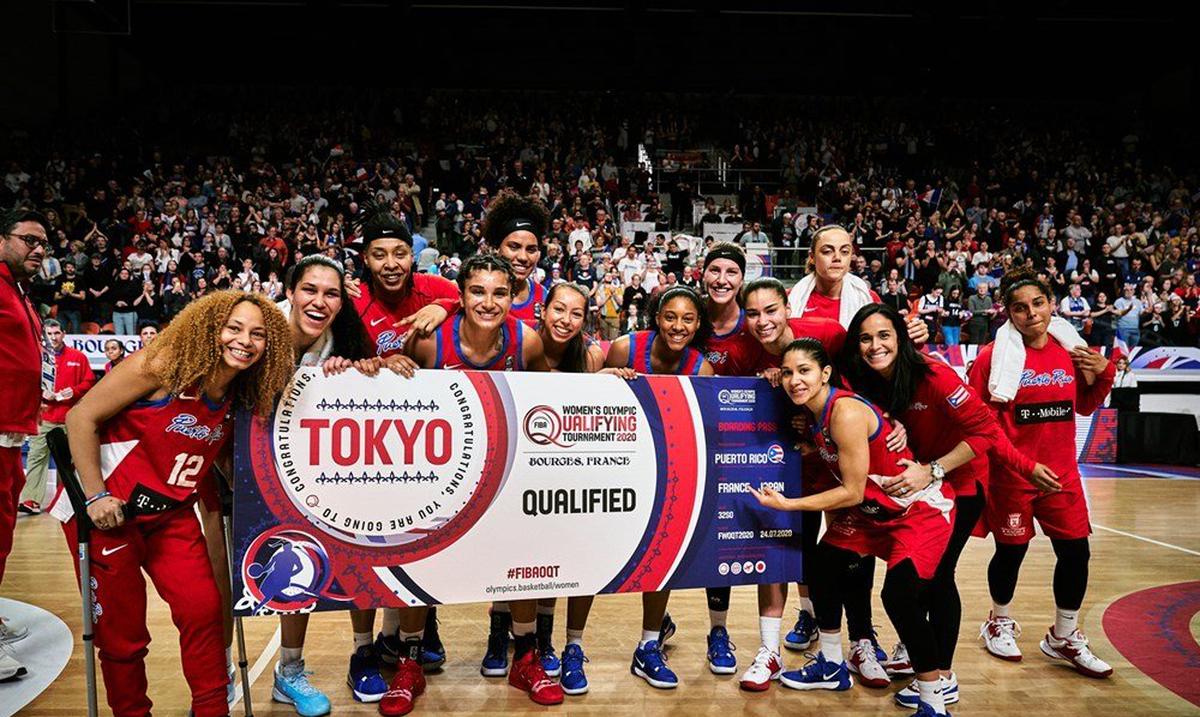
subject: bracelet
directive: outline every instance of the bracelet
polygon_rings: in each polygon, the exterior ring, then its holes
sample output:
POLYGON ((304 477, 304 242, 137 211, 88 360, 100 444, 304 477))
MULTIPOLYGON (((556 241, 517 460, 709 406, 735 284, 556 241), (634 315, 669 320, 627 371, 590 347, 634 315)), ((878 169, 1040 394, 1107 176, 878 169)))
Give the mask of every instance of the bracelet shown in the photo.
POLYGON ((111 495, 110 491, 105 490, 95 495, 90 498, 86 499, 85 503, 85 507, 87 507, 99 500, 106 497, 110 497, 111 495))

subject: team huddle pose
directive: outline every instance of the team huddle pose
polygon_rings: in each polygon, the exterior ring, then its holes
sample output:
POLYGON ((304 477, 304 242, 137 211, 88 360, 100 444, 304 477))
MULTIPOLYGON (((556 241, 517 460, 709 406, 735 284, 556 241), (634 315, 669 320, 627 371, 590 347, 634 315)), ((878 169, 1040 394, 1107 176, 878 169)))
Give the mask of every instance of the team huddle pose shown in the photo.
MULTIPOLYGON (((1074 451, 1074 413, 1088 414, 1102 403, 1113 381, 1114 367, 1055 316, 1051 288, 1031 272, 1005 275, 1001 289, 1009 320, 981 351, 965 384, 952 368, 918 349, 930 336, 920 318, 904 319, 850 272, 852 239, 841 227, 825 227, 812 236, 809 274, 790 291, 770 277, 744 284, 746 257, 737 245, 717 244, 703 257, 702 294, 678 285, 653 297, 650 328, 620 337, 606 350, 584 334, 589 290, 566 282, 547 290, 533 279, 549 217, 540 202, 505 191, 491 205, 483 231, 491 251, 464 261, 455 283, 413 270, 412 236, 403 222, 383 207, 368 207, 358 223, 366 280, 347 279, 336 261, 306 256, 287 275, 287 301, 277 306, 254 294, 228 290, 194 301, 150 345, 115 368, 67 416, 70 444, 96 533, 91 590, 95 594, 96 638, 110 707, 118 717, 148 716, 144 570, 172 610, 196 717, 227 715, 232 697, 229 584, 213 465, 228 466, 235 405, 266 415, 297 367, 319 367, 326 373, 388 371, 418 381, 420 369, 610 373, 630 381, 642 374, 762 376, 786 393, 797 411, 786 432, 803 452, 803 497, 787 497, 767 487, 752 492, 764 507, 804 511, 801 536, 807 585, 799 585, 800 616, 781 644, 796 651, 818 646, 809 663, 787 672, 780 652, 786 585, 758 585, 760 649, 737 683, 748 691, 766 691, 774 680, 798 690, 848 690, 856 682, 878 689, 912 676, 893 700, 922 717, 941 715, 962 696, 952 662, 963 615, 954 572, 968 537, 993 532, 996 550, 987 571, 993 607, 981 630, 987 652, 1007 661, 1022 659, 1011 601, 1036 520, 1051 541, 1057 558, 1053 583, 1056 616, 1039 649, 1091 677, 1107 677, 1113 669, 1091 653, 1077 621, 1087 585, 1090 525, 1074 451), (887 564, 880 598, 901 642, 890 656, 880 648, 872 624, 871 597, 875 559, 887 564), (843 612, 850 650, 843 651, 843 612)), ((588 692, 583 636, 593 597, 571 597, 561 657, 553 646, 555 600, 493 602, 482 675, 500 677, 544 706, 588 692)), ((352 610, 353 647, 346 679, 353 697, 393 716, 409 713, 446 657, 434 608, 386 609, 377 635, 373 610, 352 610)), ((302 658, 308 615, 283 615, 272 696, 306 717, 328 714, 331 701, 310 679, 302 658)), ((655 688, 675 688, 680 682, 664 656, 663 645, 676 631, 665 592, 643 593, 642 625, 629 670, 655 688)), ((730 588, 707 589, 710 623, 705 660, 713 674, 733 674, 738 665, 727 629, 730 588)), ((74 549, 75 519, 61 494, 53 507, 74 549)))

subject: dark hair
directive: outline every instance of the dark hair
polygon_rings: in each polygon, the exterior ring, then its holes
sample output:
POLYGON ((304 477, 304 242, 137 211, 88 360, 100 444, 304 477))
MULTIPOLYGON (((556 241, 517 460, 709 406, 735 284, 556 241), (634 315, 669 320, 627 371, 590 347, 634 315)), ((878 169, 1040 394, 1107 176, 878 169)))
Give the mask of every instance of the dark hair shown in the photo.
POLYGON ((53 234, 53 229, 47 217, 39 211, 25 208, 15 208, 3 212, 0 216, 0 234, 7 235, 11 233, 20 222, 35 222, 41 225, 49 238, 53 234))
POLYGON ((502 190, 488 206, 482 230, 486 243, 493 248, 498 248, 506 237, 515 231, 522 230, 531 232, 537 238, 540 245, 549 224, 549 215, 544 205, 538 200, 524 197, 510 190, 502 190))
POLYGON ((780 280, 773 277, 762 277, 752 281, 744 286, 738 298, 738 304, 744 307, 748 296, 755 292, 762 290, 774 291, 786 304, 788 301, 788 291, 784 285, 780 280))
POLYGON ((1000 280, 1000 290, 1006 310, 1012 301, 1012 297, 1016 290, 1028 286, 1034 286, 1048 299, 1053 301, 1054 295, 1050 287, 1032 269, 1021 268, 1007 272, 1000 280))
POLYGON ((364 247, 376 238, 396 238, 408 244, 411 248, 413 244, 413 238, 407 224, 395 215, 386 204, 372 201, 366 201, 361 206, 360 212, 354 221, 354 225, 361 233, 364 247))
POLYGON ((140 321, 137 325, 137 332, 140 334, 141 331, 147 328, 153 328, 157 331, 161 330, 161 327, 158 322, 150 320, 140 321))
POLYGON ((818 339, 811 337, 805 337, 794 340, 786 347, 781 355, 781 360, 791 352, 798 351, 806 354, 815 360, 821 369, 832 365, 831 360, 825 347, 818 339))
MULTIPOLYGON (((562 372, 579 373, 587 373, 587 346, 582 330, 569 340, 564 349, 557 369, 562 372)), ((557 293, 562 289, 570 290, 575 292, 585 299, 585 320, 587 309, 587 302, 589 295, 585 288, 577 284, 569 282, 563 282, 552 287, 545 299, 545 306, 549 306, 557 293)), ((545 310, 543 309, 543 323, 545 319, 545 310)))
POLYGON ((692 302, 698 313, 700 324, 690 343, 693 347, 701 349, 712 334, 712 325, 705 308, 703 300, 697 292, 689 287, 677 284, 654 297, 650 305, 648 314, 650 323, 656 326, 660 311, 670 300, 681 297, 685 298, 692 302))
POLYGON ((856 391, 886 412, 894 416, 909 409, 915 395, 918 381, 930 375, 932 370, 909 336, 905 321, 893 306, 873 302, 861 308, 852 319, 847 331, 847 338, 838 357, 838 364, 843 374, 856 391), (877 314, 884 316, 890 323, 896 337, 897 351, 890 381, 868 366, 862 357, 859 345, 863 325, 868 318, 877 314))
POLYGON ((518 282, 513 266, 507 259, 495 254, 475 254, 469 258, 461 265, 457 278, 460 293, 465 291, 466 283, 473 273, 484 271, 500 271, 506 273, 509 279, 510 287, 515 293, 518 287, 518 282))
POLYGON ((816 251, 818 240, 823 234, 833 230, 840 230, 850 236, 850 233, 843 226, 836 224, 826 224, 812 233, 808 255, 806 259, 806 270, 810 272, 815 272, 814 258, 816 251))
POLYGON ((342 298, 342 305, 330 324, 334 350, 337 356, 353 360, 372 358, 377 354, 360 316, 352 301, 346 293, 344 269, 335 261, 325 255, 313 254, 303 258, 287 270, 284 283, 288 291, 294 292, 304 275, 315 267, 327 268, 335 272, 338 278, 339 288, 342 298))

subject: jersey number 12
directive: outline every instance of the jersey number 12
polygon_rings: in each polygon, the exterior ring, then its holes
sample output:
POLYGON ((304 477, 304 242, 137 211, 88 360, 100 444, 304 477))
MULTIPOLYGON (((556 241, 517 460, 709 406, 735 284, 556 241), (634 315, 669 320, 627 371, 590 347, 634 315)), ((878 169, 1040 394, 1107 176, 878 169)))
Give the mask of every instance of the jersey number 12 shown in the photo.
POLYGON ((187 488, 196 488, 195 476, 201 471, 203 463, 203 456, 180 453, 175 458, 175 463, 167 484, 187 488))

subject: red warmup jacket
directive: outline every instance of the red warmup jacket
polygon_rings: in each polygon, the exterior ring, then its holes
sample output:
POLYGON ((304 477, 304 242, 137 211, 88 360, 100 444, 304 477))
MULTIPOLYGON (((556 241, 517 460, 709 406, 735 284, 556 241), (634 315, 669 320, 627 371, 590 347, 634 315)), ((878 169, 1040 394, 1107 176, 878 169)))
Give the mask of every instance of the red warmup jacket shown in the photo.
POLYGON ((88 358, 84 353, 65 345, 55 360, 56 368, 54 389, 56 393, 68 388, 73 389, 73 394, 70 398, 60 401, 55 400, 43 401, 41 418, 44 422, 61 424, 65 422, 67 413, 96 382, 95 375, 90 367, 88 358))
POLYGON ((31 303, 6 264, 0 261, 0 391, 5 407, 0 413, 0 433, 36 434, 38 429, 38 415, 41 403, 41 322, 31 303))

